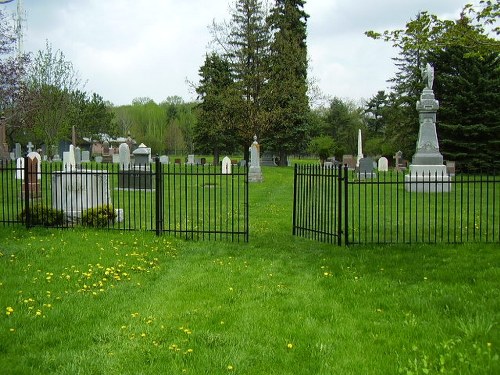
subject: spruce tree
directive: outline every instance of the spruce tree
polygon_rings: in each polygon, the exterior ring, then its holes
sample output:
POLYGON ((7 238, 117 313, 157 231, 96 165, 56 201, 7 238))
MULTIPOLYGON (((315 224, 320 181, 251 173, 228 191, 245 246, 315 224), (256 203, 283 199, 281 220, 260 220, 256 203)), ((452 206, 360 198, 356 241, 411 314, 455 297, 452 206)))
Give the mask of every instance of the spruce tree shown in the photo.
POLYGON ((270 128, 263 140, 264 147, 269 148, 279 154, 280 160, 280 165, 286 165, 287 155, 292 152, 296 152, 304 149, 307 142, 309 107, 307 92, 307 46, 306 42, 307 32, 307 15, 304 10, 305 0, 276 0, 275 5, 268 19, 272 36, 272 41, 270 47, 268 81, 265 92, 266 105, 270 114, 270 128))

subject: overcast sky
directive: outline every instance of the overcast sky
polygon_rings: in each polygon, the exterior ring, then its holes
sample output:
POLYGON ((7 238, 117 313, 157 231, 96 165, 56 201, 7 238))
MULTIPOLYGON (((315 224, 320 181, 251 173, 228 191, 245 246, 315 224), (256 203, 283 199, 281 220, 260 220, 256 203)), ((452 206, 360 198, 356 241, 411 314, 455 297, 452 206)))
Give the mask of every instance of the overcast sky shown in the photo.
MULTIPOLYGON (((79 73, 81 79, 86 82, 85 90, 99 94, 116 105, 129 104, 135 97, 150 97, 158 103, 173 95, 181 96, 185 101, 195 100, 195 94, 186 81, 198 82, 198 69, 203 63, 210 41, 209 26, 213 20, 219 22, 230 19, 230 5, 235 4, 232 0, 22 0, 26 14, 24 50, 34 52, 45 48, 47 39, 55 50, 61 50, 79 73)), ((310 61, 310 77, 314 78, 325 95, 356 100, 371 98, 378 90, 387 89, 387 80, 393 76, 395 69, 391 58, 398 54, 388 43, 367 38, 363 31, 401 28, 420 11, 427 10, 443 18, 455 18, 467 0, 308 0, 304 9, 311 16, 308 20, 308 50, 310 61)), ((16 2, 1 6, 6 12, 15 11, 16 2)))

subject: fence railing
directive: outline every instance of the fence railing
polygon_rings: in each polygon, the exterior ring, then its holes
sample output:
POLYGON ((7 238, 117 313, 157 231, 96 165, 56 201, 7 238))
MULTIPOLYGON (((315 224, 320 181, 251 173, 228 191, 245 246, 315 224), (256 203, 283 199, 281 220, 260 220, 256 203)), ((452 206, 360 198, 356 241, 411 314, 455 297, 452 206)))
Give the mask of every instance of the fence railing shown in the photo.
POLYGON ((122 166, 110 163, 86 163, 80 168, 66 170, 60 162, 35 164, 25 157, 23 167, 11 162, 0 165, 0 221, 3 225, 22 224, 28 226, 41 225, 66 228, 83 225, 103 227, 109 229, 155 231, 158 235, 165 232, 191 239, 202 239, 248 241, 249 224, 248 209, 248 168, 233 166, 230 174, 223 173, 221 166, 199 165, 162 164, 157 157, 150 166, 122 166))
POLYGON ((294 234, 315 238, 322 241, 332 241, 333 237, 337 243, 353 244, 394 243, 435 243, 500 242, 500 177, 493 173, 488 175, 457 175, 450 179, 428 178, 423 182, 418 179, 407 179, 404 174, 397 172, 382 172, 365 178, 344 167, 338 167, 327 169, 316 166, 295 166, 294 234))

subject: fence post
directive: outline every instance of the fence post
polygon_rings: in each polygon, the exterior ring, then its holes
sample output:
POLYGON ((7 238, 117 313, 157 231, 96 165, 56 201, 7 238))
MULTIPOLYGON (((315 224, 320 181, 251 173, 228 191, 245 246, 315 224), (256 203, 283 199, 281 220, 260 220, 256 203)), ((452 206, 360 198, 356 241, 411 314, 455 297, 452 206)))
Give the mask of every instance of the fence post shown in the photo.
POLYGON ((347 247, 349 244, 348 235, 349 227, 348 229, 349 209, 349 193, 348 188, 349 190, 348 175, 348 166, 346 163, 344 166, 344 243, 347 247))
POLYGON ((296 223, 297 223, 296 219, 297 199, 297 178, 298 168, 298 164, 294 164, 294 184, 293 203, 293 216, 292 221, 293 219, 293 224, 292 235, 296 235, 296 223))
POLYGON ((338 175, 337 184, 337 191, 338 195, 337 204, 337 242, 338 246, 341 246, 342 242, 342 166, 338 165, 338 172, 337 177, 338 175))
POLYGON ((28 155, 24 156, 24 172, 23 170, 24 176, 24 189, 23 193, 25 206, 25 218, 26 222, 25 222, 27 230, 28 229, 30 229, 31 225, 31 211, 29 201, 30 197, 29 190, 29 172, 28 159, 29 161, 28 155))
POLYGON ((156 201, 155 207, 156 215, 156 235, 160 236, 163 230, 163 201, 162 176, 161 165, 160 160, 158 155, 156 155, 155 159, 155 187, 156 197, 155 201, 156 201))

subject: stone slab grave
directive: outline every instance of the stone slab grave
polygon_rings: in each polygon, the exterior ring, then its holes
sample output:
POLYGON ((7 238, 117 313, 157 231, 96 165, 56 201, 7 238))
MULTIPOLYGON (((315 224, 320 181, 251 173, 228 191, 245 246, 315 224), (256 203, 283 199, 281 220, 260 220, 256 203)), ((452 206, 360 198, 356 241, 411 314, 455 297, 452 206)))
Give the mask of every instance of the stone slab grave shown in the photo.
POLYGON ((144 144, 140 144, 138 148, 133 151, 134 159, 135 160, 134 165, 130 165, 130 153, 128 144, 122 143, 119 150, 120 160, 120 167, 118 183, 118 188, 123 189, 152 190, 153 186, 153 176, 150 169, 150 159, 151 149, 144 144))
POLYGON ((82 150, 81 162, 84 163, 90 162, 90 151, 86 150, 82 150))
POLYGON ((377 166, 378 172, 388 172, 388 159, 385 157, 380 157, 378 161, 377 166))
POLYGON ((265 151, 262 155, 262 159, 260 165, 263 166, 269 166, 273 167, 277 166, 273 153, 268 151, 265 151))
POLYGON ((349 170, 355 170, 357 161, 355 157, 354 156, 350 154, 345 154, 347 155, 343 155, 342 161, 342 165, 347 165, 349 170))
POLYGON ((376 178, 376 174, 374 171, 374 164, 373 159, 369 157, 360 158, 359 163, 358 178, 361 180, 367 179, 371 179, 376 178))

